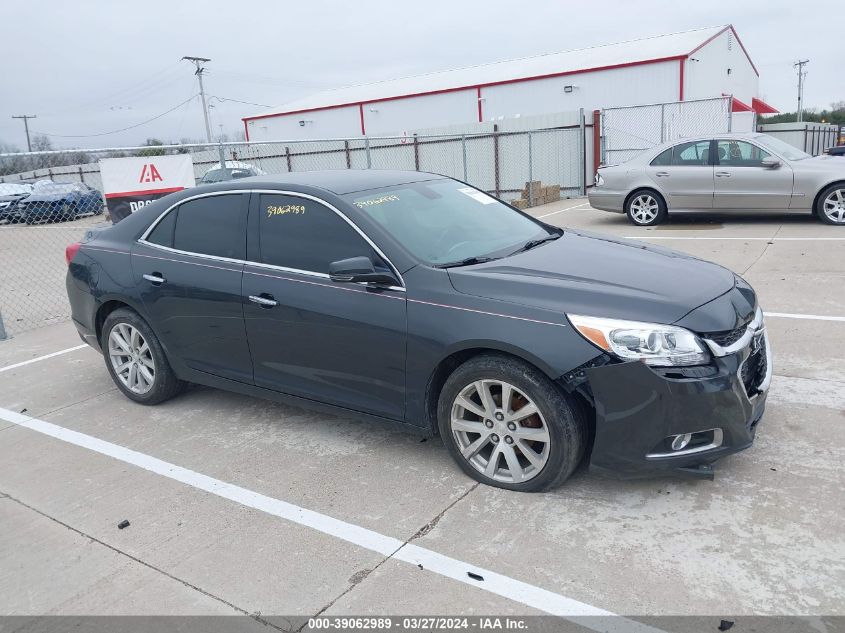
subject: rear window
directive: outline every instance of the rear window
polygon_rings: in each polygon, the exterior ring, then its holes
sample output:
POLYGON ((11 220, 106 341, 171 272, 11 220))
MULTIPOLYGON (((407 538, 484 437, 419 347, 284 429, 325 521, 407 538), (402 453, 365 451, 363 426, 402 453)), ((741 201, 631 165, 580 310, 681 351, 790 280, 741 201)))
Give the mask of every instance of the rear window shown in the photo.
POLYGON ((173 248, 188 252, 244 260, 246 253, 246 209, 243 203, 244 197, 238 194, 203 197, 185 202, 178 207, 173 238, 173 248))
POLYGON ((155 227, 151 233, 146 238, 148 242, 169 248, 173 246, 173 235, 177 213, 174 209, 166 215, 155 227))

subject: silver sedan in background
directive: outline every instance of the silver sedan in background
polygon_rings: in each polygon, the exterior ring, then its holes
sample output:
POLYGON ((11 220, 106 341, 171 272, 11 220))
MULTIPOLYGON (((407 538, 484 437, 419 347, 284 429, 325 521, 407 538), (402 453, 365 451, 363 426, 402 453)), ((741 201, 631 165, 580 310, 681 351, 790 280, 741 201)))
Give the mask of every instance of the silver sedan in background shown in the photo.
POLYGON ((824 156, 813 157, 780 140, 765 134, 749 133, 745 134, 725 134, 677 140, 651 148, 625 163, 599 167, 595 177, 595 185, 588 194, 591 206, 597 209, 626 214, 631 223, 641 226, 655 225, 665 220, 669 212, 722 212, 726 211, 767 212, 782 210, 813 213, 826 224, 845 226, 845 161, 838 157, 824 156))

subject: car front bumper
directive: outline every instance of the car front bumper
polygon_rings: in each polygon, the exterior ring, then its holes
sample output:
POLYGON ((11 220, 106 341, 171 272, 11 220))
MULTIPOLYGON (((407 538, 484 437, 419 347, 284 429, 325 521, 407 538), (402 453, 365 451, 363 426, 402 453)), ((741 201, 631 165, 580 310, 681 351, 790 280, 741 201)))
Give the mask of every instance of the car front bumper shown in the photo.
POLYGON ((753 442, 758 424, 763 415, 772 373, 772 356, 764 327, 744 348, 723 356, 714 356, 711 366, 696 368, 652 368, 638 361, 606 365, 586 370, 595 403, 596 416, 595 437, 590 462, 591 470, 628 478, 647 476, 667 472, 713 478, 711 464, 722 457, 748 448, 753 442), (671 439, 691 433, 693 439, 687 447, 676 450, 671 447, 671 439))

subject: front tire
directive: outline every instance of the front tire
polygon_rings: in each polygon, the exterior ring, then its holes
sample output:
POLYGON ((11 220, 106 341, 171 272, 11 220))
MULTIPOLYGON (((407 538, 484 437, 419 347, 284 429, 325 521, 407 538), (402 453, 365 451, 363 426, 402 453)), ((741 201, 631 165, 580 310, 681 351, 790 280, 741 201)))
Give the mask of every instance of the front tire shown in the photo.
POLYGON ((480 482, 496 487, 525 492, 548 490, 561 484, 570 476, 580 461, 584 451, 586 432, 580 410, 540 371, 519 359, 500 355, 484 355, 473 358, 457 368, 447 380, 440 394, 438 406, 438 423, 440 434, 451 455, 466 474, 480 482))
POLYGON ((631 223, 637 226, 653 226, 662 223, 668 216, 666 204, 662 197, 652 190, 644 189, 635 191, 630 195, 625 204, 625 212, 628 219, 631 223))
POLYGON ((162 347, 154 333, 144 319, 133 310, 126 308, 121 308, 114 311, 107 317, 103 326, 101 344, 107 368, 114 382, 124 395, 135 402, 147 405, 157 404, 175 396, 184 388, 184 383, 178 379, 169 364, 162 347))
POLYGON ((845 183, 837 183, 826 188, 821 194, 816 205, 816 214, 821 221, 827 224, 841 226, 845 226, 845 183))

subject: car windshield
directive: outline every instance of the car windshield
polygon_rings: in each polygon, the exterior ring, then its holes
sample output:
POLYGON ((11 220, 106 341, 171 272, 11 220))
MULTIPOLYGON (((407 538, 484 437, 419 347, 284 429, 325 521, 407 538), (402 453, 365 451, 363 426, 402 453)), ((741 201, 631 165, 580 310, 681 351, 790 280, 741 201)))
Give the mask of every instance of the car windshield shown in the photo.
POLYGON ((217 168, 211 170, 205 174, 201 180, 202 183, 213 183, 248 177, 256 174, 254 174, 249 168, 227 168, 223 169, 217 168))
POLYGON ((781 140, 766 134, 761 134, 754 139, 772 150, 787 160, 794 161, 803 160, 811 157, 810 155, 781 140))
POLYGON ((77 189, 77 186, 74 184, 58 183, 46 181, 37 182, 33 187, 33 193, 44 194, 67 194, 77 189))
POLYGON ((347 195, 346 199, 383 227, 386 231, 418 258, 432 265, 468 263, 472 260, 505 256, 524 247, 529 242, 555 235, 533 220, 483 192, 453 180, 444 179, 400 185, 347 195))

